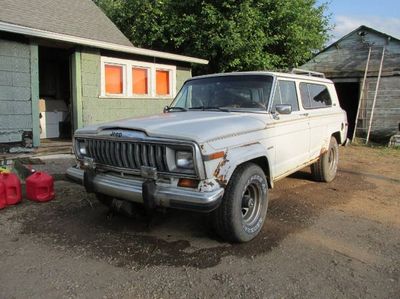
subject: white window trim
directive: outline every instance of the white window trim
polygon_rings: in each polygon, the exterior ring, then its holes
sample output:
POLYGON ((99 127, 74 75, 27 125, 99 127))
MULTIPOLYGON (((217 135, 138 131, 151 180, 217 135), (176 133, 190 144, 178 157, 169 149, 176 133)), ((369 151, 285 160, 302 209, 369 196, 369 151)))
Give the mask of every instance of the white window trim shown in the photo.
POLYGON ((101 56, 101 91, 100 98, 158 98, 160 99, 165 98, 174 98, 176 94, 176 66, 172 65, 159 64, 130 60, 101 56), (118 65, 123 66, 123 94, 106 94, 105 89, 105 64, 118 65), (148 94, 144 95, 136 94, 132 94, 132 67, 144 68, 148 69, 148 94), (165 70, 169 71, 170 95, 156 95, 156 70, 165 70))

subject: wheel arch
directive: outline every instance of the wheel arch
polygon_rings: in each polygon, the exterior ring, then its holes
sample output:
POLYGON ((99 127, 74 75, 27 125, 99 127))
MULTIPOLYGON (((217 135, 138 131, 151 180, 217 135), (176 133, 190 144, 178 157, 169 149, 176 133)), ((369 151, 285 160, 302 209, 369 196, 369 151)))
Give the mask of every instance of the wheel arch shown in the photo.
POLYGON ((229 181, 235 170, 240 166, 246 163, 253 163, 259 166, 263 171, 266 177, 269 187, 272 188, 273 186, 273 175, 270 162, 271 160, 268 153, 263 145, 259 143, 254 143, 256 144, 251 144, 228 150, 224 159, 218 166, 214 173, 214 175, 221 185, 226 185, 229 181))
POLYGON ((344 143, 345 141, 345 137, 343 141, 342 138, 340 131, 335 131, 337 132, 332 133, 332 135, 336 140, 339 145, 344 143))

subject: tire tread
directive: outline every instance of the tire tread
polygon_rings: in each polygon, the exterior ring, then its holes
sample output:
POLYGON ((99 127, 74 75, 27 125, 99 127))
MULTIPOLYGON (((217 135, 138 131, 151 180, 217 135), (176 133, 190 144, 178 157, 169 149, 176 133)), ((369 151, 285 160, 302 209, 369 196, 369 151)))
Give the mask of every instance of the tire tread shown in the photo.
POLYGON ((235 185, 234 182, 237 182, 246 170, 252 168, 250 167, 255 167, 259 168, 259 166, 253 163, 246 163, 239 166, 235 171, 230 179, 225 191, 224 199, 220 206, 212 213, 212 218, 214 229, 218 235, 228 242, 244 242, 238 238, 233 230, 234 226, 232 222, 233 218, 232 214, 233 210, 233 201, 228 199, 234 196, 235 188, 234 190, 235 185))

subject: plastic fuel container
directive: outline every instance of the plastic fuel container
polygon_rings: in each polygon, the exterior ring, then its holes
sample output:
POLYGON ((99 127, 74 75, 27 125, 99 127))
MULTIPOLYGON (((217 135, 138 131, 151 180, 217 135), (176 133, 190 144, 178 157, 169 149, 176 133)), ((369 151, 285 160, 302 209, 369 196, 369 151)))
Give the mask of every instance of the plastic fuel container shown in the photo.
POLYGON ((0 183, 0 210, 6 207, 6 200, 5 187, 3 182, 1 180, 0 183))
POLYGON ((0 182, 4 183, 5 190, 6 204, 8 205, 12 205, 16 204, 20 202, 22 198, 21 188, 21 184, 19 179, 17 175, 12 173, 0 173, 0 182))
POLYGON ((26 194, 27 198, 33 201, 42 202, 50 201, 55 198, 54 185, 54 181, 53 177, 44 172, 36 172, 29 176, 26 180, 26 194))

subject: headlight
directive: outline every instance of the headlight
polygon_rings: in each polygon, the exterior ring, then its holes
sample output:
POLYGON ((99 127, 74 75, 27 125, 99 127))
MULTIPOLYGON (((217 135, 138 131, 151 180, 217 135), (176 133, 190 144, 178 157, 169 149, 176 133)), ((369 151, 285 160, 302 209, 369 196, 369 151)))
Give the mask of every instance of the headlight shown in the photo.
POLYGON ((178 168, 189 169, 193 169, 193 155, 191 152, 183 151, 177 151, 176 154, 176 164, 178 168))
POLYGON ((85 141, 81 140, 77 140, 76 143, 77 141, 77 146, 78 154, 79 156, 83 156, 87 155, 87 152, 86 145, 85 141))

